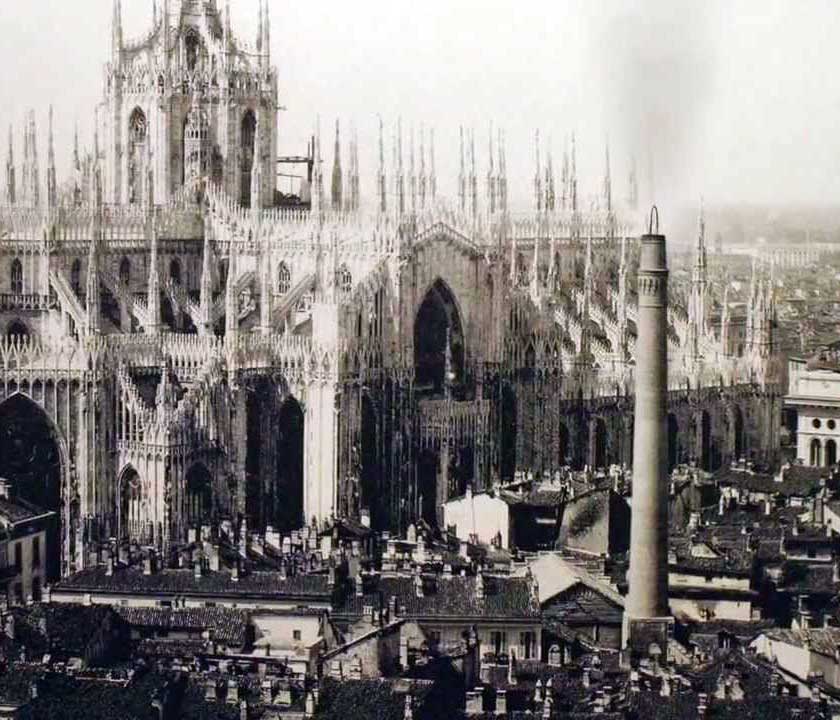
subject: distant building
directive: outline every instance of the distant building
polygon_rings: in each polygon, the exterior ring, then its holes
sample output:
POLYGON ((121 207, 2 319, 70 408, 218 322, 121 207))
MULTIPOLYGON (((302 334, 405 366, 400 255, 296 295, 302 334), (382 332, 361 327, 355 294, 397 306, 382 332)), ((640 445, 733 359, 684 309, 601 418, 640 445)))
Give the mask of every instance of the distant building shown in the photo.
POLYGON ((789 359, 789 385, 788 394, 785 398, 785 407, 796 411, 796 438, 797 458, 807 465, 817 467, 832 466, 838 462, 838 443, 840 439, 840 341, 823 348, 811 359, 793 358, 789 359))

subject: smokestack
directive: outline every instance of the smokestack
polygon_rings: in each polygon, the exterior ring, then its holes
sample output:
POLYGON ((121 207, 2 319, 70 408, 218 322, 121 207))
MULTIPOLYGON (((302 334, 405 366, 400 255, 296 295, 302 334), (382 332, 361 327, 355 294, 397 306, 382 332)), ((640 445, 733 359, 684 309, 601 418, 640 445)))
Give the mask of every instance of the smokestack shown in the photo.
POLYGON ((668 276, 665 235, 659 234, 658 210, 654 207, 651 211, 649 232, 641 237, 641 249, 638 273, 638 333, 636 358, 635 389, 634 454, 629 582, 624 621, 624 643, 629 656, 641 653, 646 656, 653 639, 651 630, 664 657, 667 650, 667 639, 672 621, 668 616, 668 488, 666 411, 667 389, 667 296, 668 276))

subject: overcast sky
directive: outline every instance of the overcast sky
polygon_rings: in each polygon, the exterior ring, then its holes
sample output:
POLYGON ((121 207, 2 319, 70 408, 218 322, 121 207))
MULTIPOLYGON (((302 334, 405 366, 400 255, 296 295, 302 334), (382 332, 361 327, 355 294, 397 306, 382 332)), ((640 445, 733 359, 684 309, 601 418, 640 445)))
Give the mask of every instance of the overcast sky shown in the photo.
MULTIPOLYGON (((558 0, 531 2, 479 0, 269 0, 272 14, 272 53, 280 73, 281 102, 288 109, 280 115, 280 152, 300 154, 319 114, 330 163, 332 126, 336 117, 359 128, 363 194, 373 192, 378 114, 389 124, 401 116, 405 133, 423 123, 436 129, 440 189, 455 192, 459 123, 475 129, 480 175, 485 173, 489 123, 506 131, 509 184, 517 204, 531 203, 535 128, 552 144, 557 168, 564 136, 576 131, 581 193, 596 193, 603 171, 604 141, 610 137, 615 196, 625 197, 630 156, 636 155, 645 200, 652 184, 655 200, 665 206, 705 196, 707 203, 736 202, 833 204, 840 193, 840 6, 835 0, 655 1, 558 0)), ((21 118, 30 106, 38 113, 40 155, 45 158, 48 103, 55 105, 59 170, 68 168, 74 123, 79 123, 84 144, 91 144, 93 107, 102 94, 102 69, 110 44, 111 0, 5 0, 0 21, 4 42, 0 46, 0 128, 13 122, 19 162, 21 118)), ((123 0, 125 37, 141 36, 150 26, 152 0, 123 0)), ((257 0, 231 0, 233 20, 238 35, 255 36, 257 0)))

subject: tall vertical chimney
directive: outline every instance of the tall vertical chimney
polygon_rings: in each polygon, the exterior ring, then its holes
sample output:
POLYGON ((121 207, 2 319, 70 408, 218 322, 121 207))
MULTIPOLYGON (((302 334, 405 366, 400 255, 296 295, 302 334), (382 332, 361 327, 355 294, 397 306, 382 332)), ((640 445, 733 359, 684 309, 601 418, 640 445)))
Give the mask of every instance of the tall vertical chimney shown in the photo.
POLYGON ((666 412, 667 390, 667 289, 668 274, 665 236, 658 233, 658 210, 654 207, 651 212, 649 233, 641 237, 638 277, 638 329, 635 382, 634 457, 633 473, 630 564, 628 576, 629 589, 625 607, 624 642, 631 655, 646 654, 652 643, 658 644, 663 654, 667 652, 667 636, 672 622, 668 617, 668 490, 666 412))

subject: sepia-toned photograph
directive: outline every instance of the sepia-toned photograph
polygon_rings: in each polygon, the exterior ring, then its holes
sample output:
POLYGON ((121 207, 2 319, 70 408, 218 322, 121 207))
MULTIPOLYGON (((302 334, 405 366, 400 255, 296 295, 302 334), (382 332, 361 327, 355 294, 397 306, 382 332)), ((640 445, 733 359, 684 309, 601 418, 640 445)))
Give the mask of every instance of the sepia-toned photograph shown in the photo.
POLYGON ((840 5, 829 0, 455 0, 27 0, 5 0, 0 21, 0 720, 835 720, 840 717, 840 63, 840 5))

